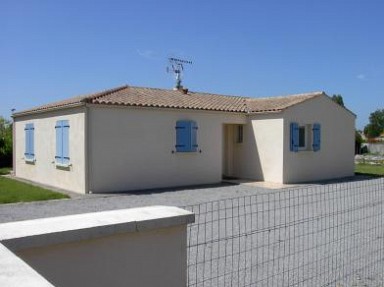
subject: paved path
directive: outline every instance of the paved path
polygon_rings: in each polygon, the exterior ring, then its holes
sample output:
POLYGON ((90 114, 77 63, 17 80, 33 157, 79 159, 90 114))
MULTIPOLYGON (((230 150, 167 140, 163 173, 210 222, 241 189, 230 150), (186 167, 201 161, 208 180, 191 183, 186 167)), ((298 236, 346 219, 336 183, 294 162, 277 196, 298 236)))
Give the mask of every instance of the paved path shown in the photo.
POLYGON ((172 189, 156 191, 150 191, 133 193, 96 195, 96 194, 85 195, 71 199, 43 201, 39 202, 26 203, 6 204, 0 205, 0 223, 23 220, 83 213, 101 211, 153 205, 160 205, 183 206, 227 198, 250 195, 262 192, 268 192, 267 188, 243 185, 235 185, 221 184, 223 185, 201 187, 184 189, 172 189))

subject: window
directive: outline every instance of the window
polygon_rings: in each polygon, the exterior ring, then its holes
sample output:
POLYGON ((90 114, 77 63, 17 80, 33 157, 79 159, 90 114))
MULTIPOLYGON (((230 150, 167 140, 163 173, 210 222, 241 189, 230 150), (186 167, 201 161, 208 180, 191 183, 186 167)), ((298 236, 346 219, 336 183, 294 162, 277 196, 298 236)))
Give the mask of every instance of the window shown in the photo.
POLYGON ((66 166, 69 165, 69 159, 70 161, 69 152, 69 124, 68 120, 61 120, 56 122, 56 127, 55 125, 56 133, 56 153, 55 160, 57 165, 62 165, 66 166))
POLYGON ((237 127, 236 142, 237 143, 243 143, 243 125, 238 125, 237 127))
POLYGON ((196 122, 192 121, 177 121, 176 126, 176 143, 175 147, 177 152, 196 152, 198 147, 197 140, 197 132, 198 128, 196 122))
POLYGON ((299 149, 305 149, 306 145, 306 127, 304 126, 300 126, 299 129, 299 146, 298 144, 299 149))
POLYGON ((290 123, 290 150, 294 152, 298 152, 300 150, 311 150, 311 138, 312 140, 312 150, 316 152, 320 150, 321 140, 321 127, 319 123, 315 123, 312 125, 308 124, 299 126, 299 123, 290 123), (312 138, 310 133, 312 130, 312 138))
POLYGON ((25 153, 24 153, 26 162, 27 161, 33 161, 35 160, 34 147, 34 125, 33 123, 29 123, 25 125, 25 153))

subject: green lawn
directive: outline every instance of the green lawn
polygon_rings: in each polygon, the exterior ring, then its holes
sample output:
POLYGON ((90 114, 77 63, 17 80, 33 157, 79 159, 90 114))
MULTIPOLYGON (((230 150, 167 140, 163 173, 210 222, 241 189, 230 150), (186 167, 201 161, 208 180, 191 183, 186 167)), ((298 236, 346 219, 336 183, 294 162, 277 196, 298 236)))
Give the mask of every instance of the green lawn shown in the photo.
POLYGON ((0 204, 4 203, 27 202, 34 201, 69 198, 67 195, 55 192, 35 186, 18 181, 13 179, 0 176, 0 204))
POLYGON ((357 174, 375 176, 384 176, 384 165, 378 165, 360 164, 356 164, 355 167, 355 173, 357 174))

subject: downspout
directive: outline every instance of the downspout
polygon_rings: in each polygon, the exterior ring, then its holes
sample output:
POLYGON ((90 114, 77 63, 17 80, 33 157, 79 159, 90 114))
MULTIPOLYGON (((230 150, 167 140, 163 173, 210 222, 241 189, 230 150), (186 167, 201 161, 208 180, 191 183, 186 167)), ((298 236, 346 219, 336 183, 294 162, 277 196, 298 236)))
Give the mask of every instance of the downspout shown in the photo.
POLYGON ((85 116, 84 123, 84 158, 85 178, 85 193, 89 193, 90 181, 90 176, 89 165, 90 167, 89 158, 89 108, 87 104, 85 104, 84 107, 85 116))
POLYGON ((16 176, 16 135, 16 130, 15 119, 13 115, 11 116, 12 118, 12 165, 13 175, 16 176))

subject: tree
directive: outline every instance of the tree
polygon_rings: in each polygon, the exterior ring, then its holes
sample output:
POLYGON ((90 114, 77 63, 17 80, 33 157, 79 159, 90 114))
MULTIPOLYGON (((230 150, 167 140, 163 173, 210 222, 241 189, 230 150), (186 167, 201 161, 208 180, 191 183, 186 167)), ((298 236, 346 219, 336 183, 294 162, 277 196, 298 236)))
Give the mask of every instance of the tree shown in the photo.
POLYGON ((334 94, 331 99, 335 102, 339 104, 340 106, 345 107, 343 99, 343 98, 339 93, 338 95, 334 94))
POLYGON ((369 138, 374 138, 380 136, 380 135, 384 130, 384 109, 379 109, 374 112, 370 114, 369 120, 369 124, 365 126, 364 130, 364 134, 369 138))
POLYGON ((4 118, 4 117, 0 116, 0 167, 5 166, 7 166, 11 165, 12 161, 12 149, 13 145, 12 140, 12 123, 4 118))
POLYGON ((360 154, 361 152, 361 148, 362 144, 364 141, 361 135, 361 131, 355 130, 355 154, 360 154))

